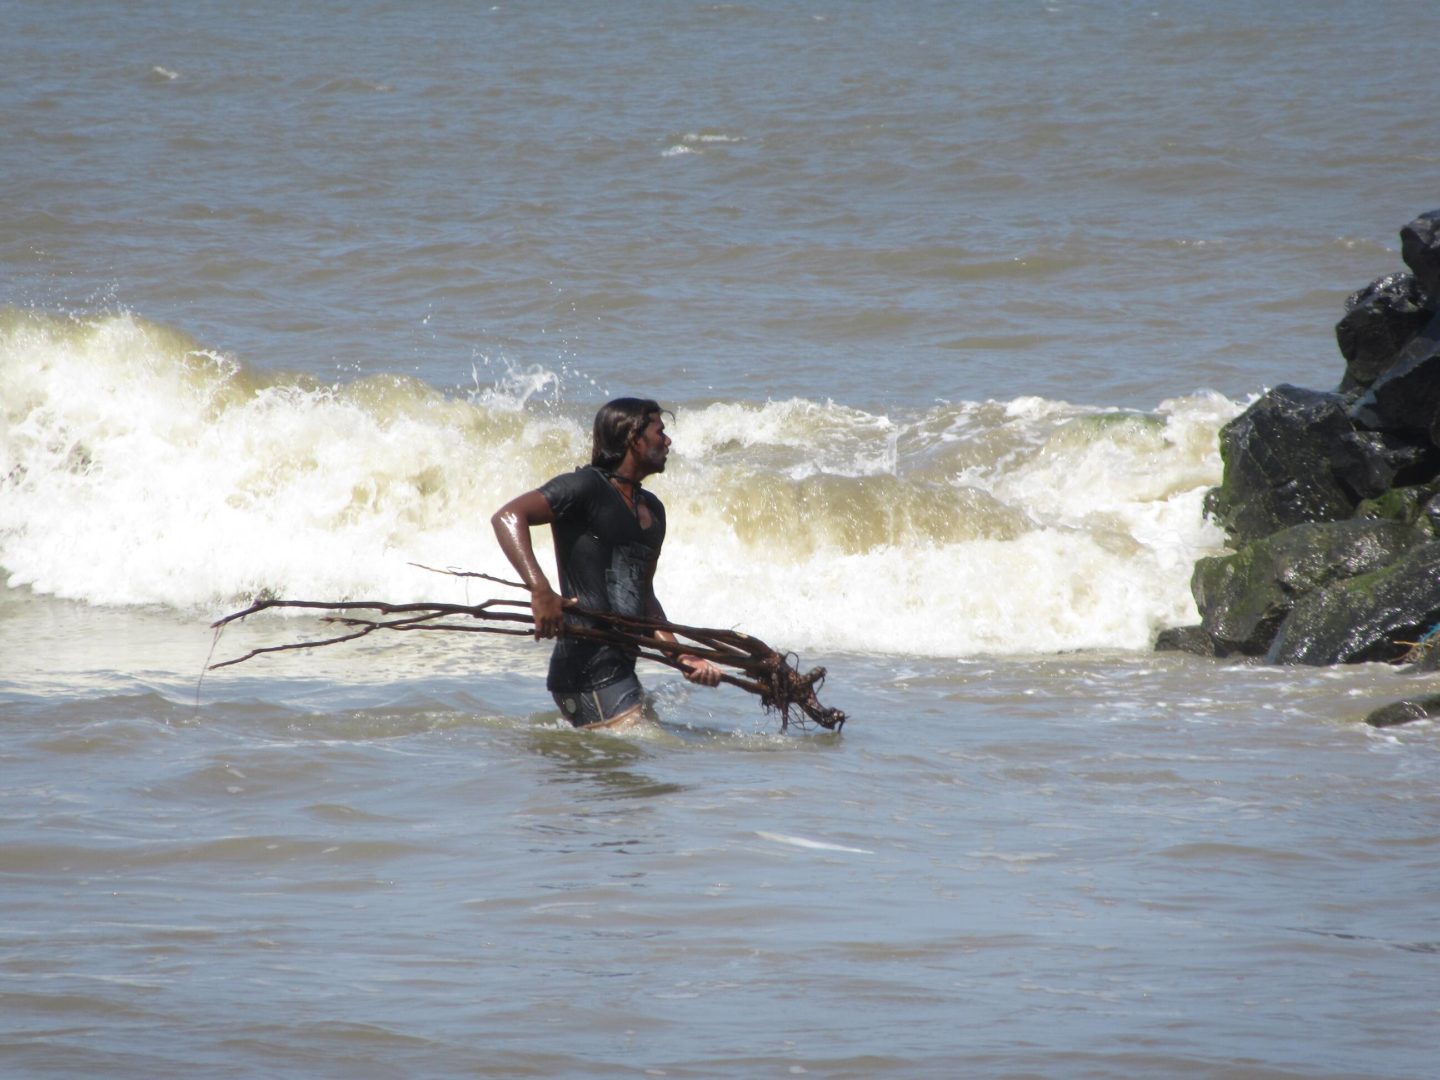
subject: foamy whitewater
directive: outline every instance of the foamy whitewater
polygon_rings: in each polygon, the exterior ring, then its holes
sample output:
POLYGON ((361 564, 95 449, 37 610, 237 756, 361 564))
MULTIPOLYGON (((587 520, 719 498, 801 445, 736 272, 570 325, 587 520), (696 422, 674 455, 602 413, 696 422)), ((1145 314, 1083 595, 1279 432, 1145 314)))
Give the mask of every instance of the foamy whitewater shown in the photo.
MULTIPOLYGON (((740 608, 754 632, 813 649, 944 656, 1047 653, 1080 648, 1144 649, 1160 628, 1195 620, 1188 579, 1195 559, 1223 542, 1200 508, 1204 492, 1220 478, 1216 431, 1239 407, 1213 393, 1163 402, 1151 413, 1078 407, 1042 399, 949 403, 922 411, 877 415, 824 400, 705 404, 676 410, 672 466, 652 483, 673 517, 660 583, 669 606, 694 624, 725 625, 740 608)), ((588 417, 534 403, 521 376, 448 394, 401 375, 328 385, 282 373, 262 376, 172 330, 126 315, 74 321, 10 312, 0 324, 0 398, 4 403, 0 556, 12 587, 100 605, 163 604, 184 611, 217 612, 261 595, 300 599, 456 600, 459 586, 413 564, 512 576, 489 533, 489 516, 504 500, 588 459, 588 417)))
POLYGON ((1350 293, 1402 268, 1397 230, 1440 202, 1434 0, 855 2, 426 3, 67 4, 0 0, 0 1049, 6 1080, 474 1080, 478 1077, 895 1080, 1430 1080, 1440 1011, 1440 726, 1368 727, 1371 709, 1435 689, 1433 679, 1383 665, 1284 669, 1152 650, 1157 631, 1196 620, 1189 584, 1194 560, 1225 549, 1202 501, 1221 476, 1217 432, 1269 386, 1335 387, 1344 369, 1333 332, 1350 293), (849 716, 841 732, 790 726, 740 687, 697 688, 661 664, 640 665, 652 717, 632 733, 574 732, 544 689, 549 643, 496 634, 396 633, 206 665, 347 632, 310 614, 266 612, 210 629, 255 599, 479 602, 519 591, 447 569, 511 577, 488 522, 503 501, 587 460, 595 408, 634 394, 672 409, 670 467, 646 482, 669 510, 656 590, 677 623, 742 629, 825 675, 819 699, 849 716))

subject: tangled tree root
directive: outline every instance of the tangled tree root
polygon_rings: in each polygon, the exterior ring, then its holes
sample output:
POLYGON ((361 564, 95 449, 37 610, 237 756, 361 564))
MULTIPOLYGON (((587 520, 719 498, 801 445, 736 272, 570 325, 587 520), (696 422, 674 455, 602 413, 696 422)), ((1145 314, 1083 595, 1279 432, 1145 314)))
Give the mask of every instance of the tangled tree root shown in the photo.
MULTIPOLYGON (((684 672, 681 655, 697 657, 738 673, 723 672, 720 680, 758 696, 766 712, 779 712, 783 732, 794 718, 800 728, 812 723, 829 730, 841 730, 847 717, 842 710, 822 706, 815 693, 827 675, 822 666, 801 674, 786 657, 759 639, 739 631, 693 627, 657 620, 631 618, 574 607, 568 609, 591 620, 592 626, 565 625, 562 634, 621 647, 643 658, 684 672), (672 633, 677 640, 671 642, 653 636, 658 629, 672 633)), ((227 625, 268 609, 299 609, 329 612, 323 619, 346 630, 330 637, 255 648, 241 656, 207 665, 207 671, 232 666, 263 654, 328 646, 358 639, 379 630, 466 632, 531 637, 534 625, 527 600, 489 599, 475 605, 428 603, 395 604, 378 601, 332 602, 263 598, 214 622, 216 642, 227 625)), ((482 578, 518 588, 523 585, 482 574, 450 570, 440 572, 457 576, 482 578)))

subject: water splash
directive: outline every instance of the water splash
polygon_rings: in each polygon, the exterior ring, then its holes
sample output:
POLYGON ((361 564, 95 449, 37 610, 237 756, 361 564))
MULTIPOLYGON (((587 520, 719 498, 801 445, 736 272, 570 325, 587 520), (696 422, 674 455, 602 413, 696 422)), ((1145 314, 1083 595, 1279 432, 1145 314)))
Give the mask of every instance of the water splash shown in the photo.
MULTIPOLYGON (((487 522, 502 501, 588 459, 588 419, 561 406, 561 377, 545 369, 487 360, 473 367, 474 386, 457 396, 401 374, 327 385, 302 376, 260 375, 172 330, 124 314, 77 321, 10 311, 0 319, 0 553, 8 584, 95 604, 157 604, 214 611, 261 594, 318 599, 448 600, 448 585, 410 563, 508 573, 487 522)), ((1215 432, 1240 406, 1217 395, 1165 401, 1151 413, 1082 407, 1046 399, 950 403, 888 416, 805 398, 763 403, 724 401, 676 407, 671 466, 649 485, 668 503, 670 530, 657 584, 671 616, 693 625, 739 626, 796 649, 846 649, 948 656, 1146 647, 1159 627, 1194 620, 1188 584, 1192 561, 1221 542, 1200 511, 1204 492, 1220 478, 1215 432)))

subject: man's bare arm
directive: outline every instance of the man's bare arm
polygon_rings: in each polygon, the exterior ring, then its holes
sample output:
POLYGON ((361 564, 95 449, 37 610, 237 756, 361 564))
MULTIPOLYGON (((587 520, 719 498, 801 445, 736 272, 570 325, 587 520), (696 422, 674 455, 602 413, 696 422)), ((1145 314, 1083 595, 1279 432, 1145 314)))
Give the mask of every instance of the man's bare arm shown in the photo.
POLYGON ((561 630, 564 601, 554 590, 535 556, 531 539, 531 528, 550 524, 554 519, 552 508, 543 494, 537 490, 520 495, 505 504, 492 517, 492 525, 502 551, 531 592, 531 603, 537 638, 556 637, 561 630))

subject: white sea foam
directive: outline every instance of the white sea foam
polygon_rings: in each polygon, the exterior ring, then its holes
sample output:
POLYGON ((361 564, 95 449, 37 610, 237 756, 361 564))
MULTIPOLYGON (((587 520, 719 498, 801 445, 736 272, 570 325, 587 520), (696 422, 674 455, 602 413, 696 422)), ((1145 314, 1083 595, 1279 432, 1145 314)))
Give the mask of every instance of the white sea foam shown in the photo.
POLYGON ((844 853, 867 854, 874 854, 871 850, 847 846, 824 841, 818 841, 802 837, 765 831, 757 831, 756 835, 761 838, 776 843, 811 850, 844 853))
MULTIPOLYGON (((684 623, 739 626, 791 648, 902 652, 945 656, 1147 646, 1158 627, 1194 620, 1188 584, 1193 559, 1221 541, 1200 513, 1204 491, 1220 477, 1214 432, 1238 407, 1222 398, 1202 395, 1164 403, 1152 415, 1079 409, 1060 402, 960 403, 896 418, 803 399, 753 405, 723 402, 676 410, 672 466, 649 485, 668 502, 670 530, 658 584, 669 614, 684 623)), ((10 585, 98 604, 155 604, 215 610, 264 592, 298 598, 464 599, 464 584, 416 569, 411 562, 512 576, 494 542, 487 519, 505 499, 588 457, 587 423, 535 398, 552 380, 544 370, 505 371, 461 401, 411 378, 389 375, 331 387, 285 378, 264 381, 176 333, 125 315, 77 323, 11 313, 0 321, 0 558, 10 585)))
POLYGON ((704 153, 705 147, 740 143, 744 141, 741 137, 715 132, 688 132, 674 141, 662 152, 662 156, 669 157, 690 154, 704 153))

